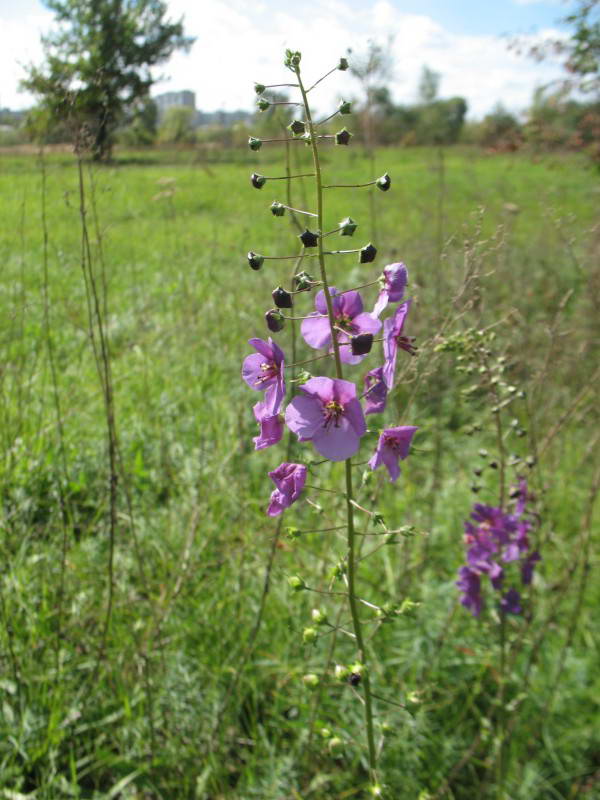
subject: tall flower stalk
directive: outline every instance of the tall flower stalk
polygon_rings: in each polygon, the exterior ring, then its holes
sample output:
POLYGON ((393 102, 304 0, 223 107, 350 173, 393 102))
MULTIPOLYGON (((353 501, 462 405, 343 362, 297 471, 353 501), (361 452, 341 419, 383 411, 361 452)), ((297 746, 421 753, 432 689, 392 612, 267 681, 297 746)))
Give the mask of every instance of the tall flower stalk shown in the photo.
MULTIPOLYGON (((303 256, 317 258, 318 278, 303 272, 295 275, 295 289, 288 292, 278 285, 272 294, 275 306, 264 315, 270 333, 280 333, 288 320, 302 320, 301 333, 307 346, 325 353, 299 362, 288 363, 281 347, 273 340, 250 339, 249 344, 256 350, 245 358, 241 375, 251 389, 264 393, 254 408, 255 417, 260 426, 260 435, 254 439, 256 450, 276 445, 282 436, 284 423, 300 442, 309 442, 324 459, 344 463, 344 498, 346 553, 341 566, 352 623, 351 635, 357 647, 354 664, 336 672, 362 694, 370 790, 375 797, 381 794, 375 740, 374 712, 369 659, 359 608, 368 607, 381 616, 394 613, 361 599, 357 592, 358 564, 355 523, 357 509, 373 518, 380 516, 361 507, 354 494, 352 461, 367 430, 365 415, 380 413, 385 409, 387 394, 392 387, 398 349, 414 354, 413 340, 402 333, 410 303, 403 304, 384 324, 379 318, 390 303, 399 303, 407 286, 407 271, 403 264, 388 265, 377 280, 362 281, 359 287, 341 288, 330 283, 327 258, 357 253, 360 265, 372 262, 378 252, 372 243, 353 249, 326 248, 324 239, 330 235, 353 236, 358 224, 349 216, 331 230, 327 230, 324 197, 327 189, 375 185, 385 193, 391 186, 389 174, 362 184, 323 183, 319 143, 334 140, 336 145, 347 146, 352 135, 345 127, 334 134, 320 133, 320 126, 332 118, 350 113, 350 104, 342 100, 335 113, 315 123, 309 99, 310 92, 329 74, 349 68, 345 59, 307 89, 302 77, 299 52, 286 51, 284 64, 295 75, 295 83, 287 85, 298 90, 302 102, 292 103, 303 111, 303 119, 293 119, 285 142, 304 141, 312 150, 313 172, 290 175, 290 179, 312 177, 317 211, 294 208, 274 200, 270 207, 273 216, 283 216, 287 210, 296 215, 305 215, 314 231, 307 228, 299 235, 303 256), (384 363, 364 375, 364 393, 344 376, 344 367, 356 367, 369 354, 375 341, 383 342, 384 363), (332 362, 335 377, 303 373, 296 381, 298 389, 283 411, 286 391, 285 371, 300 366, 332 362), (318 288, 314 311, 299 315, 295 308, 302 295, 318 288), (373 311, 365 311, 360 289, 374 285, 380 289, 373 311), (384 338, 374 339, 384 328, 384 338)), ((284 462, 268 473, 275 486, 266 512, 277 517, 314 487, 306 484, 310 465, 284 462)), ((416 426, 396 426, 381 430, 375 454, 366 462, 372 471, 384 464, 392 482, 400 475, 399 461, 407 458, 416 426)), ((312 626, 303 630, 306 644, 318 639, 317 626, 327 623, 325 614, 315 609, 312 626)), ((248 265, 257 271, 267 262, 291 257, 248 253, 248 265)), ((253 172, 250 185, 259 190, 279 176, 267 177, 253 172)), ((261 95, 270 87, 256 84, 260 110, 269 108, 269 100, 261 95)), ((308 589, 301 578, 291 577, 290 586, 296 590, 308 589)), ((263 141, 252 136, 248 143, 251 150, 259 150, 263 141)), ((309 688, 319 678, 307 674, 304 681, 309 688)))

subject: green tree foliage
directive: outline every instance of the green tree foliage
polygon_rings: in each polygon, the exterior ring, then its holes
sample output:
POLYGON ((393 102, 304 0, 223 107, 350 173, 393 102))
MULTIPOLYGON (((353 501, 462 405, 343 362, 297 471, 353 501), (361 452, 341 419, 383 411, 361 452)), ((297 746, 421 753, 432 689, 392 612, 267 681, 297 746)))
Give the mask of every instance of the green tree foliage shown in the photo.
POLYGON ((421 101, 425 104, 431 103, 437 98, 441 77, 440 73, 430 69, 427 65, 423 65, 418 90, 421 101))
POLYGON ((167 144, 187 144, 191 143, 195 140, 195 136, 193 124, 195 113, 193 109, 188 106, 174 106, 167 109, 159 127, 158 134, 158 139, 160 143, 167 144))
POLYGON ((42 106, 47 109, 53 121, 69 121, 70 127, 79 137, 84 130, 94 159, 102 160, 110 157, 115 129, 123 122, 127 111, 137 102, 147 97, 154 80, 150 68, 166 61, 176 49, 189 49, 194 40, 183 35, 183 21, 172 22, 164 18, 168 7, 162 0, 46 0, 46 4, 56 15, 59 29, 42 38, 46 61, 40 66, 31 65, 22 86, 40 98, 42 106))
POLYGON ((133 107, 128 111, 126 127, 119 133, 119 140, 125 144, 131 146, 147 146, 151 145, 155 142, 157 137, 158 109, 156 104, 150 97, 144 97, 136 102, 133 107))
POLYGON ((578 78, 577 86, 580 90, 600 95, 600 0, 580 0, 575 10, 565 18, 565 22, 574 27, 573 35, 563 49, 566 55, 565 66, 569 72, 578 78))

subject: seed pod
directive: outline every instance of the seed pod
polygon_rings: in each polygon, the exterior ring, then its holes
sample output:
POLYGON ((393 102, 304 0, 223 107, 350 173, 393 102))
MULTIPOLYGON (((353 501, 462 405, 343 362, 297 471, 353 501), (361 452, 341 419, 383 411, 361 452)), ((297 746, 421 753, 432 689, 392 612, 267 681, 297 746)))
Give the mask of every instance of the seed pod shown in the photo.
POLYGON ((351 103, 347 101, 341 100, 338 106, 338 113, 342 115, 346 115, 351 113, 351 103))
POLYGON ((336 145, 348 145, 352 136, 352 135, 345 127, 335 134, 335 141, 336 145))
POLYGON ((359 334, 351 337, 351 350, 353 355, 365 355, 371 351, 373 340, 373 335, 369 333, 362 334, 359 334))
POLYGON ((267 178, 257 173, 253 173, 250 177, 251 183, 254 188, 261 189, 265 185, 267 178))
POLYGON ((388 173, 385 173, 384 175, 377 179, 376 184, 379 189, 383 191, 388 191, 391 185, 391 179, 388 173))
POLYGON ((262 145, 262 140, 256 137, 249 137, 248 142, 248 144, 249 148, 253 151, 259 151, 262 145))
POLYGON ((247 255, 247 259, 250 267, 254 270, 259 270, 264 262, 264 258, 262 255, 249 251, 247 255))
POLYGON ((293 302, 291 294, 281 287, 277 287, 272 293, 273 300, 275 304, 278 308, 292 308, 293 302))
POLYGON ((262 112, 266 111, 270 106, 271 104, 266 98, 262 97, 257 101, 257 105, 258 109, 262 112))
POLYGON ((296 291, 307 291, 311 289, 314 279, 308 272, 302 271, 296 275, 294 279, 296 291))
POLYGON ((266 89, 267 88, 263 85, 259 83, 255 83, 254 88, 255 91, 257 95, 259 95, 263 94, 266 89))
POLYGON ((265 319, 268 329, 273 332, 278 332, 282 330, 285 324, 285 320, 281 313, 278 309, 271 309, 265 313, 265 319))
POLYGON ((343 71, 345 71, 350 67, 346 58, 342 57, 339 61, 337 69, 343 71))
POLYGON ((340 235, 345 236, 352 236, 357 228, 357 224, 351 217, 347 217, 339 223, 339 229, 340 235))
POLYGON ((319 235, 306 229, 299 237, 301 241, 305 248, 309 248, 316 247, 318 243, 319 235))
POLYGON ((293 120, 288 127, 288 128, 294 136, 300 136, 306 132, 306 126, 304 122, 300 120, 293 120))
POLYGON ((370 263, 375 259, 377 252, 376 248, 370 243, 362 248, 359 253, 359 263, 370 263))
POLYGON ((286 210, 284 205, 277 201, 274 201, 270 207, 271 211, 274 216, 280 217, 284 215, 286 210))

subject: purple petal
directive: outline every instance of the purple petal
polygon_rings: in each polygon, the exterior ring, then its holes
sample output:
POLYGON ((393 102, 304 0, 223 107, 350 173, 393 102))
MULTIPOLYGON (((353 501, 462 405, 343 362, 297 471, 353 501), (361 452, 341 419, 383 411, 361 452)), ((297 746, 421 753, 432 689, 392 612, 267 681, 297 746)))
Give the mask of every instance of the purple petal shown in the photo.
POLYGON ((382 289, 379 294, 375 304, 371 313, 375 317, 379 317, 388 305, 389 297, 389 293, 387 289, 382 289))
POLYGON ((247 342, 253 347, 263 356, 270 361, 273 360, 273 341, 270 337, 268 342, 259 338, 252 338, 247 342))
POLYGON ((262 379, 263 371, 261 365, 265 363, 266 356, 257 353, 247 356, 244 360, 242 370, 242 378, 252 390, 260 391, 264 390, 269 386, 275 383, 276 379, 275 375, 265 380, 262 379))
MULTIPOLYGON (((317 312, 324 315, 328 314, 325 294, 324 290, 320 290, 315 297, 315 308, 317 312)), ((341 300, 342 298, 338 296, 336 287, 330 286, 329 288, 329 292, 332 302, 334 316, 338 314, 341 300)))
POLYGON ((350 425, 358 436, 361 437, 366 433, 366 424, 362 408, 358 399, 354 398, 346 402, 344 406, 344 414, 350 425))
POLYGON ((388 290, 390 302, 398 302, 402 299, 408 280, 408 273, 406 267, 402 262, 398 262, 384 267, 385 285, 388 290))
POLYGON ((348 317, 354 321, 354 318, 362 313, 363 309, 363 302, 359 292, 354 290, 343 293, 340 298, 339 314, 342 314, 348 317))
MULTIPOLYGON (((300 386, 300 389, 307 394, 319 398, 323 404, 327 403, 334 399, 342 402, 336 391, 336 386, 341 381, 327 377, 319 376, 310 379, 300 386)), ((342 380, 341 383, 347 384, 354 386, 348 382, 342 380)))
POLYGON ((353 318, 352 324, 356 329, 356 333, 370 333, 374 335, 378 333, 382 326, 382 322, 369 313, 365 312, 359 314, 353 318))
POLYGON ((280 414, 270 415, 264 403, 256 403, 253 409, 256 420, 259 422, 261 428, 259 436, 253 438, 256 450, 263 449, 276 444, 281 440, 283 433, 283 420, 280 414))
POLYGON ((303 320, 301 326, 301 334, 308 345, 316 349, 328 347, 331 343, 331 331, 328 318, 315 315, 303 320))
POLYGON ((346 419, 342 418, 337 426, 331 425, 326 428, 321 428, 313 437, 313 443, 318 452, 325 457, 333 461, 342 461, 348 459, 358 450, 360 443, 360 438, 346 419))
POLYGON ((285 421, 290 430, 298 435, 298 438, 302 441, 310 440, 323 425, 324 417, 322 409, 322 405, 318 399, 314 397, 309 397, 300 395, 296 397, 287 405, 285 413, 285 421))

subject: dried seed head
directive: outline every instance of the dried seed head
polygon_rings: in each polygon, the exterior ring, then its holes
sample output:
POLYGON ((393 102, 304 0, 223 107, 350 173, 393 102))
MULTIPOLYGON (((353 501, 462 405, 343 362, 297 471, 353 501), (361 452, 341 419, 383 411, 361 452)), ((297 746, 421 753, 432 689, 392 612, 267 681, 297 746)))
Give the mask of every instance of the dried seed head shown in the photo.
POLYGON ((362 248, 359 253, 359 263, 370 263, 375 259, 377 252, 376 248, 370 243, 362 248))

